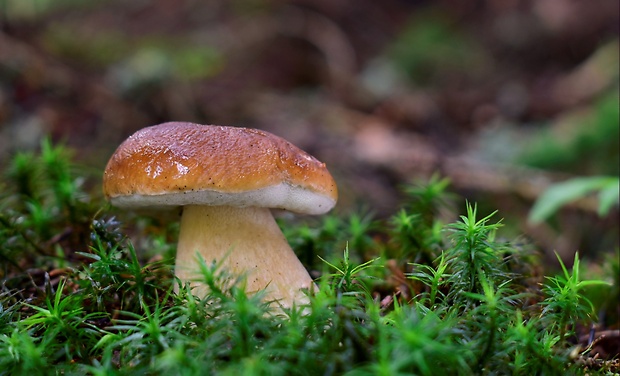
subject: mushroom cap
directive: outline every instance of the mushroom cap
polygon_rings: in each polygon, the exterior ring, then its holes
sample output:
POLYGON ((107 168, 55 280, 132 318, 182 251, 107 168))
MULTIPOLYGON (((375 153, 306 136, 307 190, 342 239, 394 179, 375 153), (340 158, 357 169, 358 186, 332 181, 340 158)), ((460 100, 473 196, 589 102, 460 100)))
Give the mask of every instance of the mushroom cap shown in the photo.
POLYGON ((323 163, 285 140, 268 132, 255 129, 176 122, 170 122, 141 129, 132 135, 119 146, 108 162, 103 177, 103 192, 114 206, 130 208, 198 205, 221 206, 253 206, 283 209, 306 214, 322 214, 332 209, 337 200, 337 185, 323 163))

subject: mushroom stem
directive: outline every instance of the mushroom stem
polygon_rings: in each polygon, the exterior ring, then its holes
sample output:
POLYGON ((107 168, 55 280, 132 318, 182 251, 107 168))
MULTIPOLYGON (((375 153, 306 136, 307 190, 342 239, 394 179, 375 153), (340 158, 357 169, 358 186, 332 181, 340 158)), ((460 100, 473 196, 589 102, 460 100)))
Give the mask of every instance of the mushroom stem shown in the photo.
POLYGON ((208 264, 214 261, 222 262, 222 267, 234 276, 244 275, 246 279, 246 291, 252 293, 266 288, 266 297, 268 301, 276 300, 284 307, 291 307, 294 303, 299 304, 308 300, 301 289, 309 289, 313 284, 312 279, 289 245, 268 208, 190 205, 183 208, 176 262, 176 275, 183 281, 192 281, 195 295, 204 296, 208 293, 206 286, 194 282, 201 278, 195 261, 198 252, 208 264))

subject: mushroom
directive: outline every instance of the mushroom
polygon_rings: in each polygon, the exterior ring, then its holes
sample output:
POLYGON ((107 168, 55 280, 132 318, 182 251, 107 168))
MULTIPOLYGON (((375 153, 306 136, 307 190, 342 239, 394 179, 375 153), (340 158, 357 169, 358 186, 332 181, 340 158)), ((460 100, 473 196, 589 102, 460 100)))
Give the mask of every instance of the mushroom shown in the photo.
POLYGON ((281 209, 304 214, 323 214, 332 209, 337 200, 337 186, 323 163, 281 138, 270 133, 255 129, 176 122, 170 122, 141 129, 124 141, 110 158, 103 175, 103 192, 112 205, 123 208, 172 207, 183 207, 176 260, 175 274, 182 281, 190 281, 195 294, 205 296, 208 288, 196 282, 200 276, 196 263, 198 253, 209 263, 215 261, 222 263, 222 267, 233 275, 246 277, 246 291, 255 292, 265 289, 266 299, 276 301, 285 308, 305 301, 303 290, 313 286, 312 279, 291 248, 274 219, 270 209, 281 209))

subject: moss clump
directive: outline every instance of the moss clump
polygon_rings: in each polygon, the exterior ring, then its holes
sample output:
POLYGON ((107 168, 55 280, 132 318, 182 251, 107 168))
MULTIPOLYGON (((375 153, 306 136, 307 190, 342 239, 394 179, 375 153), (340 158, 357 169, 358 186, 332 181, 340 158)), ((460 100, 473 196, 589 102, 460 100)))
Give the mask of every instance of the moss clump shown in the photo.
POLYGON ((501 239, 501 223, 494 214, 480 215, 475 205, 467 204, 465 213, 457 220, 442 220, 450 201, 445 180, 435 178, 423 185, 407 187, 408 197, 401 210, 387 220, 375 220, 369 215, 330 216, 312 225, 281 223, 291 243, 310 269, 322 275, 307 306, 274 312, 259 294, 247 295, 241 282, 230 285, 231 277, 216 264, 201 263, 201 278, 211 292, 202 299, 196 298, 185 284, 174 279, 169 267, 174 239, 152 229, 146 237, 129 242, 121 225, 98 197, 86 194, 85 184, 66 149, 44 142, 40 153, 15 155, 7 171, 0 203, 0 276, 3 288, 0 294, 0 374, 203 374, 266 374, 273 375, 346 374, 350 375, 445 374, 574 374, 617 372, 612 361, 592 358, 578 336, 594 320, 596 308, 586 297, 587 286, 597 284, 597 303, 618 289, 600 281, 582 280, 577 255, 571 269, 564 267, 558 276, 541 277, 534 252, 520 242, 501 239), (163 249, 166 258, 145 260, 145 255, 163 249))

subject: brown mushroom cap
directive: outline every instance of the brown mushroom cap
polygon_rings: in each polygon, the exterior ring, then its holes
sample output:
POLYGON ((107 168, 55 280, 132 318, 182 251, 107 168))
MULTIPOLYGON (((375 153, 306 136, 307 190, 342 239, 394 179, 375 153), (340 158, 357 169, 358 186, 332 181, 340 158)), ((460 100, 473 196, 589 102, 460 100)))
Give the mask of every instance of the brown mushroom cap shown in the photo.
POLYGON ((335 205, 337 198, 337 186, 323 163, 283 139, 268 132, 253 129, 177 122, 171 122, 140 129, 120 145, 107 164, 103 179, 104 195, 116 206, 127 207, 205 205, 254 206, 284 209, 307 214, 321 214, 327 212, 335 205))

